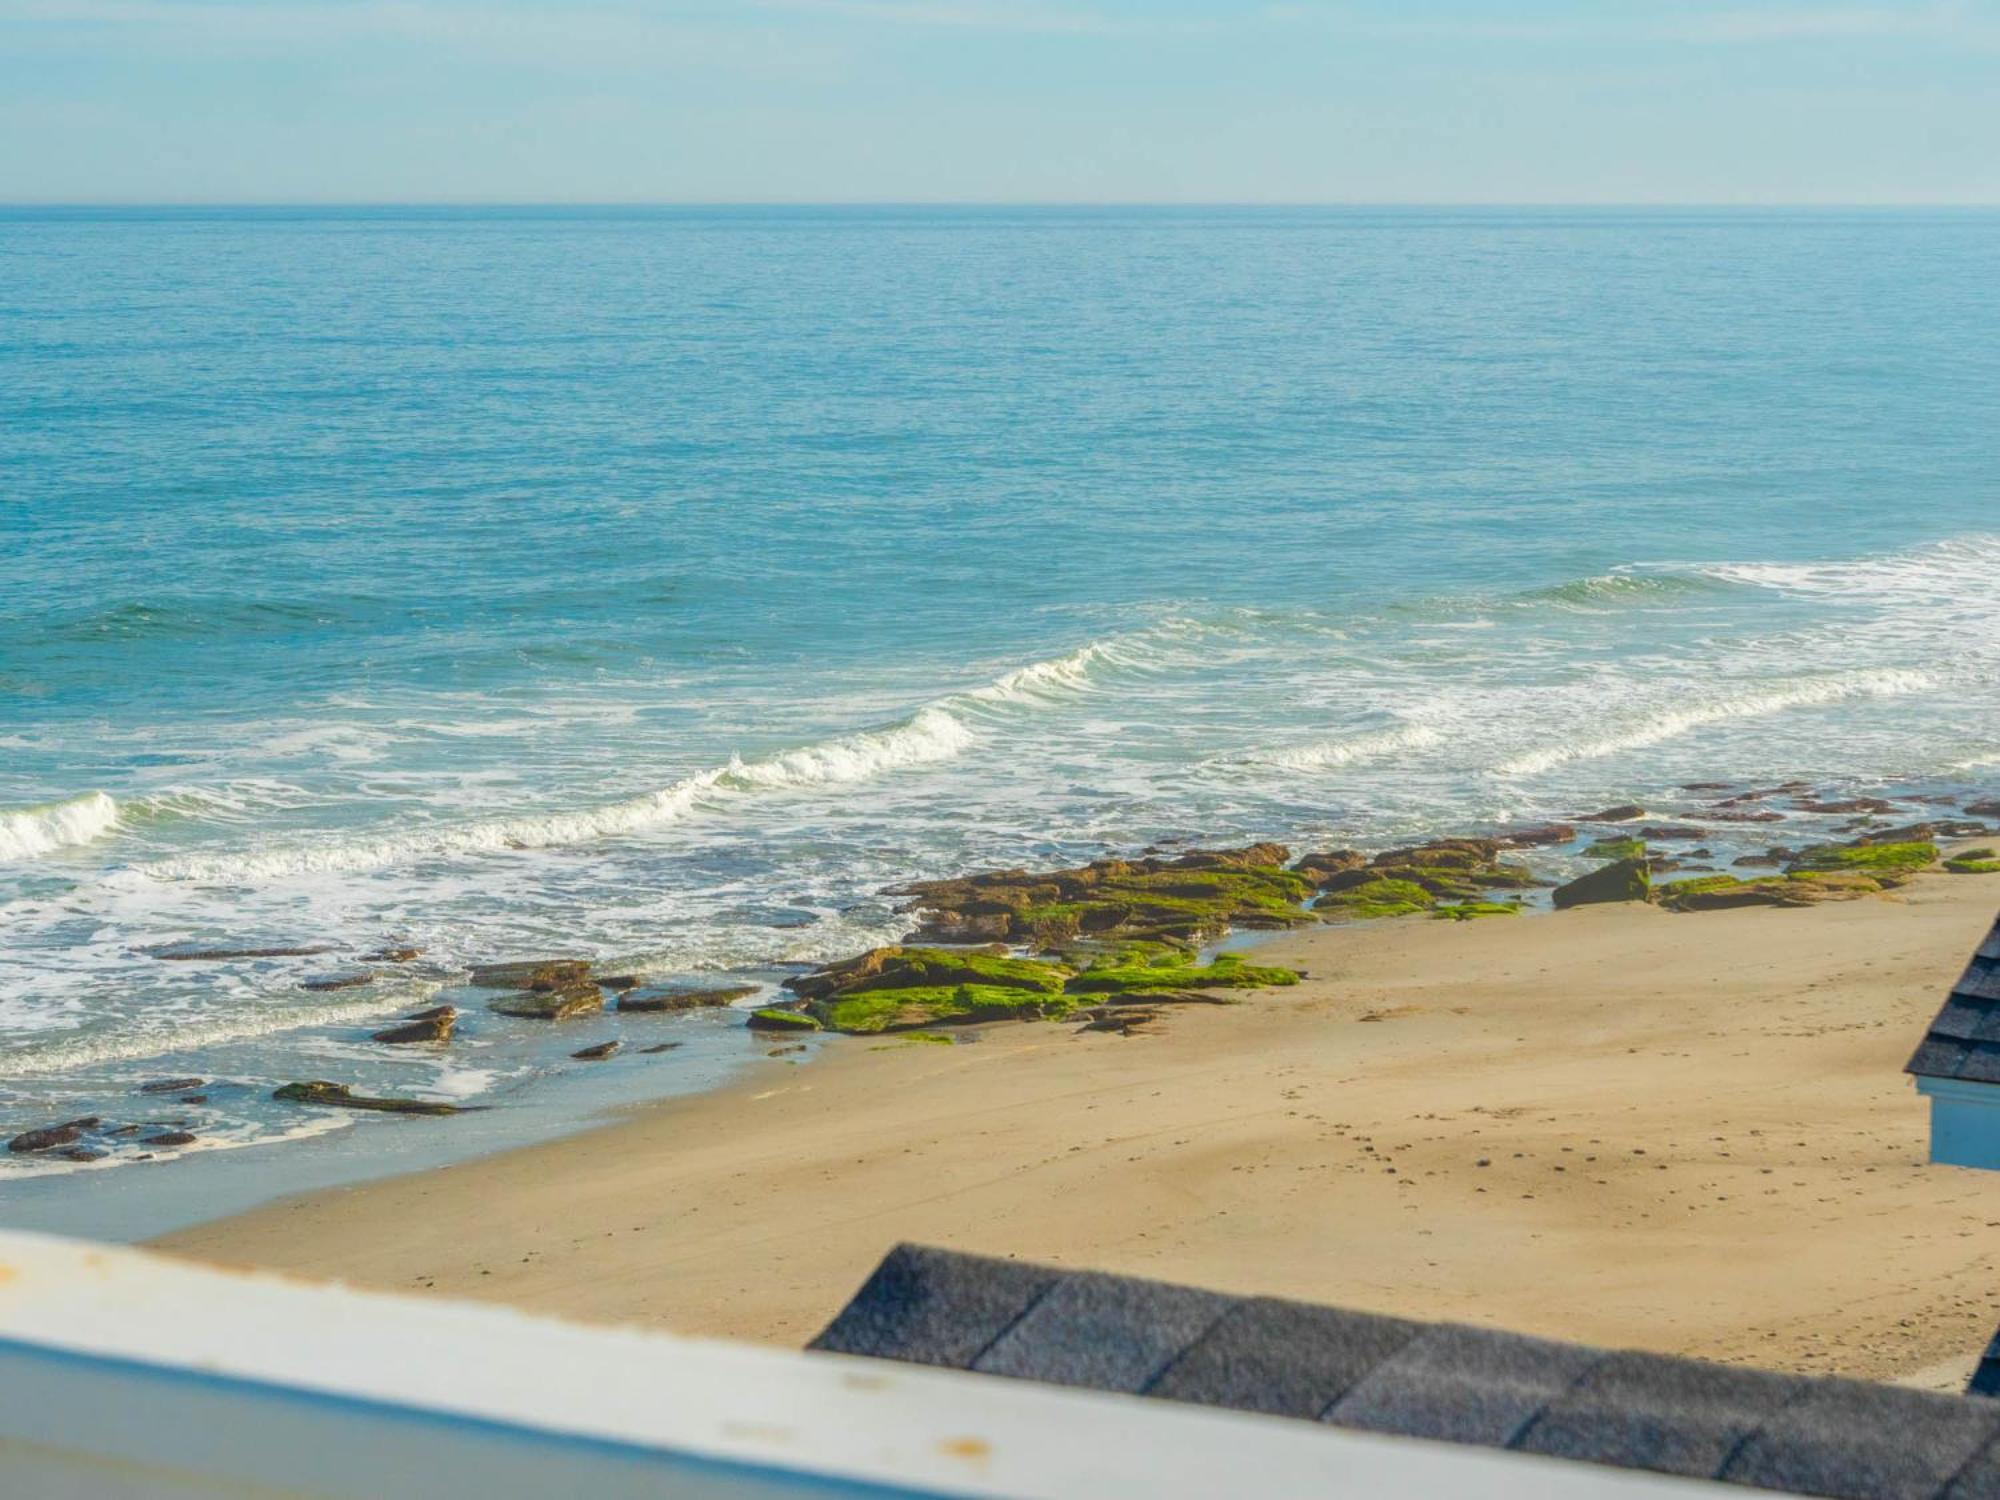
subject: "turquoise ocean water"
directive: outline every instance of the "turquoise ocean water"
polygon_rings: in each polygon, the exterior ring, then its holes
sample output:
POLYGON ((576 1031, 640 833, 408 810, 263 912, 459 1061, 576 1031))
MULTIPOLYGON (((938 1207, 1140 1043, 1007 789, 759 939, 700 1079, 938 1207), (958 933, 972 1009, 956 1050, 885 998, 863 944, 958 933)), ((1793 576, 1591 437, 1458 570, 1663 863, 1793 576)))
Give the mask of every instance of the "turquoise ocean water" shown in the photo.
MULTIPOLYGON (((554 950, 611 955, 660 978, 776 975, 901 933, 885 884, 979 866, 1069 860, 1181 839, 1376 843, 1631 800, 1682 811, 1687 781, 1806 778, 1828 789, 1952 792, 2000 781, 2000 215, 1980 213, 794 210, 718 211, 7 211, 0 214, 0 1126, 127 1110, 138 1082, 179 1073, 214 1080, 203 1105, 160 1105, 213 1148, 372 1129, 272 1105, 271 1084, 305 1076, 510 1106, 619 1022, 551 1032, 475 1013, 445 1056, 387 1055, 365 1032, 475 960, 554 950), (307 993, 297 983, 391 939, 420 945, 434 965, 365 990, 307 993), (335 945, 329 957, 177 965, 145 950, 180 940, 335 945)), ((690 1045, 602 1064, 643 1094, 751 1054, 732 1017, 625 1023, 627 1040, 690 1045)), ((96 1163, 7 1163, 15 1179, 120 1167, 130 1150, 96 1163)))

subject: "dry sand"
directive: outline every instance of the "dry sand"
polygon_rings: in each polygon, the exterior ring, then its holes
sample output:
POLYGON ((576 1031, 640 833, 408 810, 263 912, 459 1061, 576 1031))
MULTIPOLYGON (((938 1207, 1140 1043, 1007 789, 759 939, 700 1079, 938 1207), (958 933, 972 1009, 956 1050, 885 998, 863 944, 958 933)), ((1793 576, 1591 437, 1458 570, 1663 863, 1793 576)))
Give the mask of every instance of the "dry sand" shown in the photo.
POLYGON ((1899 1070, 2000 905, 2000 877, 1934 877, 1891 897, 1813 909, 1674 916, 1636 905, 1466 924, 1410 920, 1285 936, 1258 951, 1310 971, 1308 983, 1227 1007, 1178 1007, 1158 1035, 1079 1034, 1070 1026, 1012 1024, 956 1047, 834 1038, 812 1063, 773 1057, 730 1091, 648 1107, 593 1133, 419 1175, 302 1197, 167 1237, 161 1247, 207 1260, 796 1346, 812 1336, 892 1244, 904 1240, 1779 1368, 1946 1385, 1961 1380, 2000 1317, 2000 1174, 1926 1165, 1926 1106, 1899 1070))

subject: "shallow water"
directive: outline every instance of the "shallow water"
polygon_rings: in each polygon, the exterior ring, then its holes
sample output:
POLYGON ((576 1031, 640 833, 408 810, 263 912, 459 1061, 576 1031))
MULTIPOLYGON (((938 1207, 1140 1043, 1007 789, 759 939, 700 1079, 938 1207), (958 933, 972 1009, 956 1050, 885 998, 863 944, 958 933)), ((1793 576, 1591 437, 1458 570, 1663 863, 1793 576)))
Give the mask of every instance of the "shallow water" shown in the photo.
MULTIPOLYGON (((185 1116, 208 1148, 359 1125, 272 1105, 268 1086, 301 1075, 504 1104, 621 1023, 550 1030, 475 1014, 444 1056, 384 1054, 366 1024, 438 992, 464 961, 554 950, 609 955, 652 974, 780 976, 784 964, 848 953, 904 930, 883 885, 977 866, 1065 860, 1181 839, 1376 843, 1633 799, 1685 808, 1685 781, 1809 779, 1830 789, 1958 790, 2000 779, 2000 217, 1984 213, 741 211, 714 212, 0 212, 0 1125, 127 1109, 138 1081, 183 1073, 223 1081, 185 1116), (364 990, 308 995, 297 983, 393 938, 438 966, 364 990), (182 939, 334 944, 329 957, 181 965, 144 950, 182 939)), ((632 1049, 604 1067, 667 1081, 696 1064, 632 1049)), ((640 1046, 697 1028, 658 1018, 622 1028, 640 1046)))

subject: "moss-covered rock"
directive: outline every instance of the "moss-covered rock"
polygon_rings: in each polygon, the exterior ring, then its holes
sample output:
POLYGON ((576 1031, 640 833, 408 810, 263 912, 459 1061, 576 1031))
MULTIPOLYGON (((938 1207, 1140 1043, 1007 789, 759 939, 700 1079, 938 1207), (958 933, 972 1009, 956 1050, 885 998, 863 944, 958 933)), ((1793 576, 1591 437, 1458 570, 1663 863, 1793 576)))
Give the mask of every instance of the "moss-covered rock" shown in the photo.
POLYGON ((1584 905, 1648 900, 1650 892, 1650 873, 1647 861, 1642 858, 1625 858, 1590 872, 1554 890, 1551 898, 1558 909, 1567 909, 1584 905))
POLYGON ((1585 852, 1590 855, 1609 860, 1644 859, 1647 855, 1647 844, 1642 838, 1626 836, 1599 839, 1588 845, 1585 852))
POLYGON ((1143 993, 1196 989, 1285 987, 1298 983, 1298 973, 1282 967, 1249 964, 1237 955, 1224 953, 1205 965, 1169 961, 1097 966, 1068 980, 1066 993, 1089 995, 1143 993))
POLYGON ((462 1112, 461 1107, 450 1103, 355 1095, 349 1086, 322 1080, 286 1084, 275 1090, 272 1097, 279 1101, 374 1112, 435 1116, 451 1115, 462 1112))
POLYGON ((1003 986, 961 984, 851 991, 809 1003, 810 1015, 830 1030, 852 1034, 870 1034, 992 1021, 1065 1018, 1083 1002, 1079 998, 1003 986))
POLYGON ((1072 970, 1066 964, 1013 957, 1004 948, 970 949, 888 946, 786 980, 784 987, 812 1001, 864 989, 925 988, 966 984, 1059 994, 1072 970))
POLYGON ((801 1011, 778 1007, 765 1007, 752 1012, 746 1020, 746 1025, 753 1030, 776 1032, 818 1031, 823 1024, 814 1016, 801 1011))
POLYGON ((1136 938, 1191 944, 1226 933, 1231 927, 1282 928, 1310 921, 1299 906, 1314 890, 1318 876, 1282 868, 1290 852, 1268 843, 1237 850, 1194 851, 1175 859, 1101 860, 1082 867, 1031 874, 1023 870, 1004 870, 953 880, 919 883, 891 892, 915 898, 903 909, 920 913, 926 924, 918 936, 928 942, 998 940, 1059 949, 1082 939, 1136 938))
POLYGON ((1421 884, 1405 880, 1379 877, 1323 895, 1314 902, 1314 908, 1329 918, 1361 920, 1407 915, 1431 909, 1436 903, 1436 896, 1421 884))
POLYGON ((1908 842, 1860 842, 1820 845, 1805 849, 1787 866, 1787 873, 1858 872, 1881 876, 1906 876, 1933 865, 1939 859, 1936 844, 1926 841, 1908 842))
POLYGON ((1489 917, 1518 915, 1521 909, 1518 904, 1505 902, 1466 901, 1435 907, 1431 914, 1434 919, 1469 921, 1489 917))
POLYGON ((1980 847, 1960 851, 1945 860, 1944 867, 1946 871, 1956 874, 1981 874, 2000 873, 2000 852, 1990 847, 1980 847))

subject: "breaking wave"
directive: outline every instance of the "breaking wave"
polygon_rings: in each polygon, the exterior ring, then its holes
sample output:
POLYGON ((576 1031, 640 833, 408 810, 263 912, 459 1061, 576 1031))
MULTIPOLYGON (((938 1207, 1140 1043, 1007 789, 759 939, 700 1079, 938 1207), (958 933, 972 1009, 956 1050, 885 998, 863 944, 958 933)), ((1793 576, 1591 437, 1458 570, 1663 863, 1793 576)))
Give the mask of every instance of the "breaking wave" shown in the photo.
POLYGON ((965 719, 1001 707, 1044 708, 1091 686, 1090 671, 1099 664, 1143 666, 1141 648, 1128 639, 1093 642, 1067 655, 1013 669, 986 685, 940 698, 899 722, 747 761, 738 757, 645 794, 589 808, 514 815, 455 825, 422 825, 376 836, 336 837, 273 848, 168 859, 145 866, 145 874, 164 880, 240 883, 299 875, 373 869, 429 859, 574 845, 645 831, 676 822, 698 809, 723 805, 739 794, 851 783, 887 772, 950 760, 977 742, 965 719))
POLYGON ((1935 675, 1901 668, 1860 671, 1715 698, 1638 720, 1621 732, 1595 739, 1578 739, 1544 747, 1504 762, 1495 768, 1499 775, 1513 777, 1532 776, 1570 762, 1597 759, 1667 741, 1708 725, 1865 697, 1885 697, 1926 691, 1938 685, 1935 675))
POLYGON ((74 1035, 17 1045, 6 1060, 9 1078, 53 1076, 99 1065, 136 1061, 310 1027, 339 1025, 404 1010, 436 993, 440 985, 420 982, 358 999, 307 1005, 275 1004, 222 1017, 176 1024, 172 1029, 137 1032, 74 1035))
POLYGON ((0 859, 32 857, 65 847, 89 843, 111 830, 119 818, 119 807, 113 798, 99 790, 61 801, 0 811, 0 859))
POLYGON ((1331 769, 1436 745, 1445 738, 1438 730, 1422 724, 1407 724, 1391 728, 1323 741, 1308 745, 1264 752, 1255 757, 1258 763, 1299 771, 1311 771, 1331 769))
POLYGON ((651 792, 593 808, 493 818, 460 825, 426 826, 369 838, 342 838, 242 853, 172 859, 146 866, 146 873, 160 879, 235 883, 295 875, 363 870, 432 858, 565 846, 644 831, 675 822, 702 805, 726 801, 731 794, 850 782, 891 770, 946 760, 962 752, 974 739, 965 725, 942 708, 926 707, 897 725, 847 736, 748 762, 735 758, 651 792))

